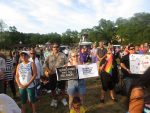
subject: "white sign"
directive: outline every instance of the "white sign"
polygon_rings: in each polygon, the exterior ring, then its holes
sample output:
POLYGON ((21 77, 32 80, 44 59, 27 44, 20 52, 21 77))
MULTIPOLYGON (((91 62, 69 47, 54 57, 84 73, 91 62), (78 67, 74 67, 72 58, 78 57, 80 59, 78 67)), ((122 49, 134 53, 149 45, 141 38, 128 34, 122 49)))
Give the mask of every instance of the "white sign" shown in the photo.
POLYGON ((143 74, 148 68, 149 66, 150 68, 150 55, 137 54, 133 54, 131 55, 130 56, 130 69, 131 73, 136 74, 143 74))
POLYGON ((98 77, 99 76, 98 71, 97 64, 95 63, 91 63, 93 64, 82 65, 78 65, 78 69, 79 79, 81 79, 93 77, 98 77))

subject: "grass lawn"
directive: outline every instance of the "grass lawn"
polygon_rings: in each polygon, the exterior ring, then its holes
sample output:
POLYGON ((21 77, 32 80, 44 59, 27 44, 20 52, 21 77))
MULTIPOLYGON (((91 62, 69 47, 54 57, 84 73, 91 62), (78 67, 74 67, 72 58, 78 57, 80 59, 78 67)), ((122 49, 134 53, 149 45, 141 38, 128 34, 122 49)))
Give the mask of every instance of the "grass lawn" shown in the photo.
MULTIPOLYGON (((117 95, 118 101, 119 102, 114 102, 110 99, 109 92, 107 92, 106 99, 104 104, 100 103, 100 88, 101 90, 100 80, 95 78, 89 78, 91 79, 86 79, 87 93, 86 93, 84 102, 84 106, 87 112, 85 113, 126 113, 127 109, 126 108, 126 103, 125 105, 126 98, 125 96, 117 95)), ((60 101, 57 108, 53 108, 50 106, 51 98, 50 94, 46 94, 41 96, 39 101, 37 103, 37 113, 69 113, 68 105, 67 107, 65 107, 63 106, 61 102, 60 101)), ((28 113, 31 113, 30 109, 28 107, 28 113)), ((16 102, 18 103, 20 107, 20 101, 16 102)))

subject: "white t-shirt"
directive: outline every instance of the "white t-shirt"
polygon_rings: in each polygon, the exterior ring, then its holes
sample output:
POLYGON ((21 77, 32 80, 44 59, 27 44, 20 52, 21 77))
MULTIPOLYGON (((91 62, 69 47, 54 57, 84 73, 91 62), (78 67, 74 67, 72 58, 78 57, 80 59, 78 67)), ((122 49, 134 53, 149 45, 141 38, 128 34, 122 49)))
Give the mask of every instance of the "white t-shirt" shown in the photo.
MULTIPOLYGON (((34 62, 36 66, 37 70, 37 74, 36 79, 40 79, 41 75, 43 75, 43 71, 42 66, 40 62, 37 57, 36 57, 34 62)), ((33 60, 30 56, 29 61, 32 62, 33 62, 33 60)))
POLYGON ((14 100, 5 94, 0 94, 0 113, 21 113, 21 109, 20 109, 14 100))

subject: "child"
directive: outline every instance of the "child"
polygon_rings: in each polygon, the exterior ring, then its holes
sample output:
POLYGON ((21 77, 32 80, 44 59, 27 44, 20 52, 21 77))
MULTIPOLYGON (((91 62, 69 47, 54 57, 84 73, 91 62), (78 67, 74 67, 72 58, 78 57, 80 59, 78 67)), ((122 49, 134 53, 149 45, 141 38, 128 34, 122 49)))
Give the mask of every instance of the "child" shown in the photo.
POLYGON ((48 75, 49 71, 47 68, 44 70, 44 76, 41 76, 40 83, 41 81, 41 89, 44 90, 49 91, 47 93, 51 92, 50 91, 49 77, 49 73, 48 75))
POLYGON ((76 96, 76 97, 73 98, 72 107, 70 111, 70 113, 85 113, 85 110, 82 105, 81 102, 80 98, 76 96))

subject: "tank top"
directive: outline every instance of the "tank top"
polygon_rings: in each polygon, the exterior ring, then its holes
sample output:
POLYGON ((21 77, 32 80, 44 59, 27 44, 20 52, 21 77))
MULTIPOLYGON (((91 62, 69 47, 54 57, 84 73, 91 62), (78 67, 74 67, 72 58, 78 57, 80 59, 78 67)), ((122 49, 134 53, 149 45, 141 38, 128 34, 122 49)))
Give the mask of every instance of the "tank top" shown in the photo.
MULTIPOLYGON (((26 64, 22 63, 20 63, 18 70, 20 83, 23 85, 27 84, 31 79, 32 77, 32 70, 31 63, 33 62, 30 62, 26 64)), ((27 87, 30 88, 34 87, 34 83, 33 82, 27 87)))

